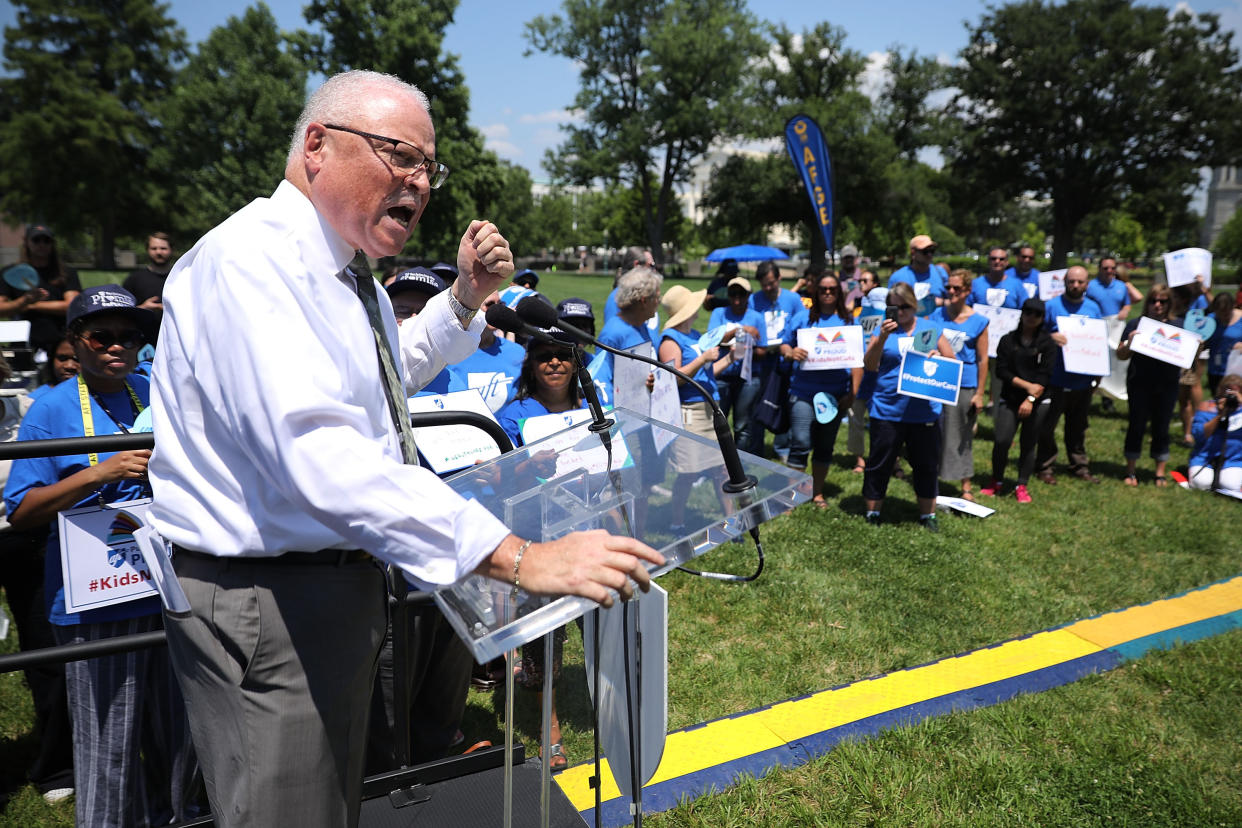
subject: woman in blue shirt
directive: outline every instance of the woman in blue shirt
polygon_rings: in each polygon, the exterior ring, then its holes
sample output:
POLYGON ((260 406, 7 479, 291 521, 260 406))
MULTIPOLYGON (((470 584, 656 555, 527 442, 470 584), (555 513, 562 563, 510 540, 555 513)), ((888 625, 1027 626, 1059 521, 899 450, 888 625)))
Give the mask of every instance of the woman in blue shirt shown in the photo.
MULTIPOLYGON (((186 726, 185 709, 163 647, 70 662, 66 666, 69 709, 72 722, 76 799, 76 825, 115 827, 166 823, 195 815, 190 799, 196 765, 186 726)), ((44 583, 55 634, 59 644, 70 644, 162 629, 159 598, 141 598, 74 614, 66 609, 57 514, 76 507, 138 499, 149 492, 145 479, 150 450, 122 451, 14 460, 4 497, 14 529, 51 524, 44 583)), ((115 284, 83 290, 70 304, 66 318, 80 367, 78 377, 61 382, 33 404, 22 424, 18 440, 77 437, 126 432, 148 403, 148 381, 133 373, 150 315, 137 307, 133 296, 115 284)))
POLYGON ((735 276, 727 284, 728 305, 713 310, 708 323, 709 330, 726 325, 739 330, 734 339, 736 354, 732 364, 716 378, 721 408, 727 418, 732 412, 735 443, 746 451, 751 446, 752 432, 756 428, 762 431, 762 427, 752 422, 754 408, 761 393, 760 368, 768 350, 762 344, 761 333, 767 329, 763 315, 749 307, 751 284, 745 277, 735 276), (746 346, 752 348, 752 372, 750 379, 743 379, 742 370, 746 346))
POLYGON ((1227 294, 1220 294, 1211 306, 1217 322, 1216 330, 1206 343, 1210 351, 1208 371, 1208 384, 1210 390, 1218 387, 1227 370, 1229 357, 1236 349, 1242 349, 1242 308, 1235 308, 1227 294), (1220 296, 1225 296, 1225 300, 1220 300, 1220 296))
POLYGON ((871 445, 863 486, 867 523, 877 524, 893 468, 904 445, 912 470, 911 475, 920 514, 920 524, 932 531, 939 531, 935 515, 940 451, 939 403, 899 394, 897 390, 903 356, 916 335, 927 329, 936 333, 935 351, 947 358, 953 358, 953 349, 935 324, 916 316, 917 302, 913 288, 901 282, 890 286, 887 301, 887 316, 869 345, 864 358, 864 370, 877 374, 869 412, 871 445))
POLYGON ((1215 399, 1203 402, 1195 417, 1193 431, 1195 442, 1189 461, 1189 486, 1198 489, 1211 489, 1215 480, 1217 488, 1237 493, 1242 492, 1242 376, 1232 375, 1224 376, 1216 389, 1215 399), (1216 470, 1219 464, 1219 480, 1216 470))
POLYGON ((801 370, 809 352, 797 345, 797 330, 839 327, 853 324, 853 318, 845 309, 844 293, 836 276, 824 273, 815 285, 815 297, 811 307, 795 315, 786 332, 780 354, 795 363, 790 383, 790 447, 788 465, 799 470, 804 469, 813 447, 812 468, 813 503, 820 508, 828 508, 823 493, 824 482, 831 464, 833 449, 842 418, 852 404, 857 381, 861 379, 862 369, 801 370), (815 397, 821 393, 831 396, 835 402, 836 411, 828 422, 821 422, 815 415, 815 397))
MULTIPOLYGON (((706 295, 706 290, 692 292, 680 285, 675 285, 666 292, 662 304, 668 316, 668 325, 663 332, 659 350, 659 359, 693 378, 704 387, 713 400, 717 399, 716 376, 733 362, 733 352, 730 347, 722 358, 719 346, 701 350, 698 344, 701 335, 691 328, 706 295)), ((679 378, 678 383, 683 429, 710 440, 710 446, 684 439, 674 441, 669 450, 669 463, 677 474, 672 489, 672 530, 675 535, 684 527, 686 502, 693 482, 702 474, 723 464, 713 425, 713 409, 702 391, 679 378)), ((730 341, 734 332, 728 332, 723 341, 730 341)))
POLYGON ((973 437, 978 413, 984 406, 982 380, 988 373, 988 320, 965 303, 972 289, 973 273, 964 269, 957 269, 949 276, 945 287, 946 299, 944 305, 935 309, 929 317, 930 321, 940 326, 943 334, 953 348, 956 359, 963 361, 962 380, 956 404, 943 406, 941 415, 942 449, 940 464, 940 479, 960 481, 962 499, 974 501, 971 478, 974 472, 973 437))

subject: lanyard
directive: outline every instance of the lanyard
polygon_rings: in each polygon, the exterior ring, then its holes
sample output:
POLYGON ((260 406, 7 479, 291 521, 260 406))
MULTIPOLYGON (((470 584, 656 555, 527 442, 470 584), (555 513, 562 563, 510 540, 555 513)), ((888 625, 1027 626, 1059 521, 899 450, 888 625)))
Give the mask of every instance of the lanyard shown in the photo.
MULTIPOLYGON (((77 377, 77 383, 83 427, 84 436, 89 437, 95 436, 94 421, 91 405, 91 395, 80 373, 77 377)), ((129 395, 136 414, 142 412, 143 406, 130 384, 126 380, 125 387, 129 395)), ((101 401, 96 400, 104 411, 118 428, 124 432, 129 433, 127 429, 115 419, 101 401)), ((98 454, 92 451, 88 456, 89 466, 98 465, 98 454)))

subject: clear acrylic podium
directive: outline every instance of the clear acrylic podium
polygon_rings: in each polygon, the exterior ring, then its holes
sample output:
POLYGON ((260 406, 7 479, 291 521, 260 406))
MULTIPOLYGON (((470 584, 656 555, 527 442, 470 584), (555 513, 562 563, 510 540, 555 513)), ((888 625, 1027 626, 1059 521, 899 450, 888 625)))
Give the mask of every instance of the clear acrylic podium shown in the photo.
MULTIPOLYGON (((726 479, 723 463, 702 473, 707 479, 694 487, 685 510, 685 529, 671 532, 670 494, 675 474, 667 459, 675 441, 692 441, 695 452, 720 451, 716 443, 625 409, 616 409, 607 415, 615 422, 606 434, 612 452, 586 422, 457 474, 447 481, 459 494, 479 501, 519 536, 545 542, 575 531, 601 528, 640 539, 662 552, 667 562, 650 573, 656 578, 811 498, 809 476, 743 452, 743 467, 758 485, 739 494, 725 494, 720 488, 726 479)), ((479 663, 484 663, 582 616, 596 605, 585 598, 532 596, 496 580, 474 576, 434 594, 438 605, 479 663)))

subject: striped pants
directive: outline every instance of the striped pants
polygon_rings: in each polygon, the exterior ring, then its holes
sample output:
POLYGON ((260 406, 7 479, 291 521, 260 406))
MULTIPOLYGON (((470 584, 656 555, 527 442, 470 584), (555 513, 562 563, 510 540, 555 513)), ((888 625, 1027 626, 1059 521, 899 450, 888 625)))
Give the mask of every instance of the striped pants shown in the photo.
MULTIPOLYGON (((147 828, 196 816, 197 762, 190 740, 184 705, 165 648, 160 647, 67 663, 66 671, 69 711, 72 724, 76 806, 75 823, 78 828, 147 828)), ((160 614, 117 621, 53 627, 58 644, 78 643, 162 629, 160 614)))

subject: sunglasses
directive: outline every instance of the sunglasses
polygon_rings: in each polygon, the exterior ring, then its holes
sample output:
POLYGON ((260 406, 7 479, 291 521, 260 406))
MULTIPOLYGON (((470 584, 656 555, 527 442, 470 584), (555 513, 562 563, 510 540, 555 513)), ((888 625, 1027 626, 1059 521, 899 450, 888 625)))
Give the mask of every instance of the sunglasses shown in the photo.
POLYGON ((966 292, 967 288, 964 286, 959 286, 947 285, 944 290, 948 293, 959 293, 966 292))
POLYGON ((914 251, 915 252, 927 255, 933 255, 937 249, 934 245, 922 248, 915 248, 914 251))
POLYGON ((1166 298, 1153 298, 1151 301, 1152 304, 1168 304, 1170 300, 1166 298))
POLYGON ((899 310, 904 310, 911 311, 915 309, 915 306, 907 304, 887 304, 887 307, 891 308, 895 308, 899 310))
POLYGON ((80 338, 94 351, 104 351, 119 343, 124 349, 136 349, 145 342, 145 338, 141 330, 131 329, 118 332, 105 329, 83 331, 80 338))
POLYGON ((988 256, 989 261, 1008 261, 1008 256, 988 256))
POLYGON ((570 350, 544 350, 534 354, 535 361, 543 363, 551 361, 552 359, 556 359, 562 362, 573 362, 573 352, 570 350))

